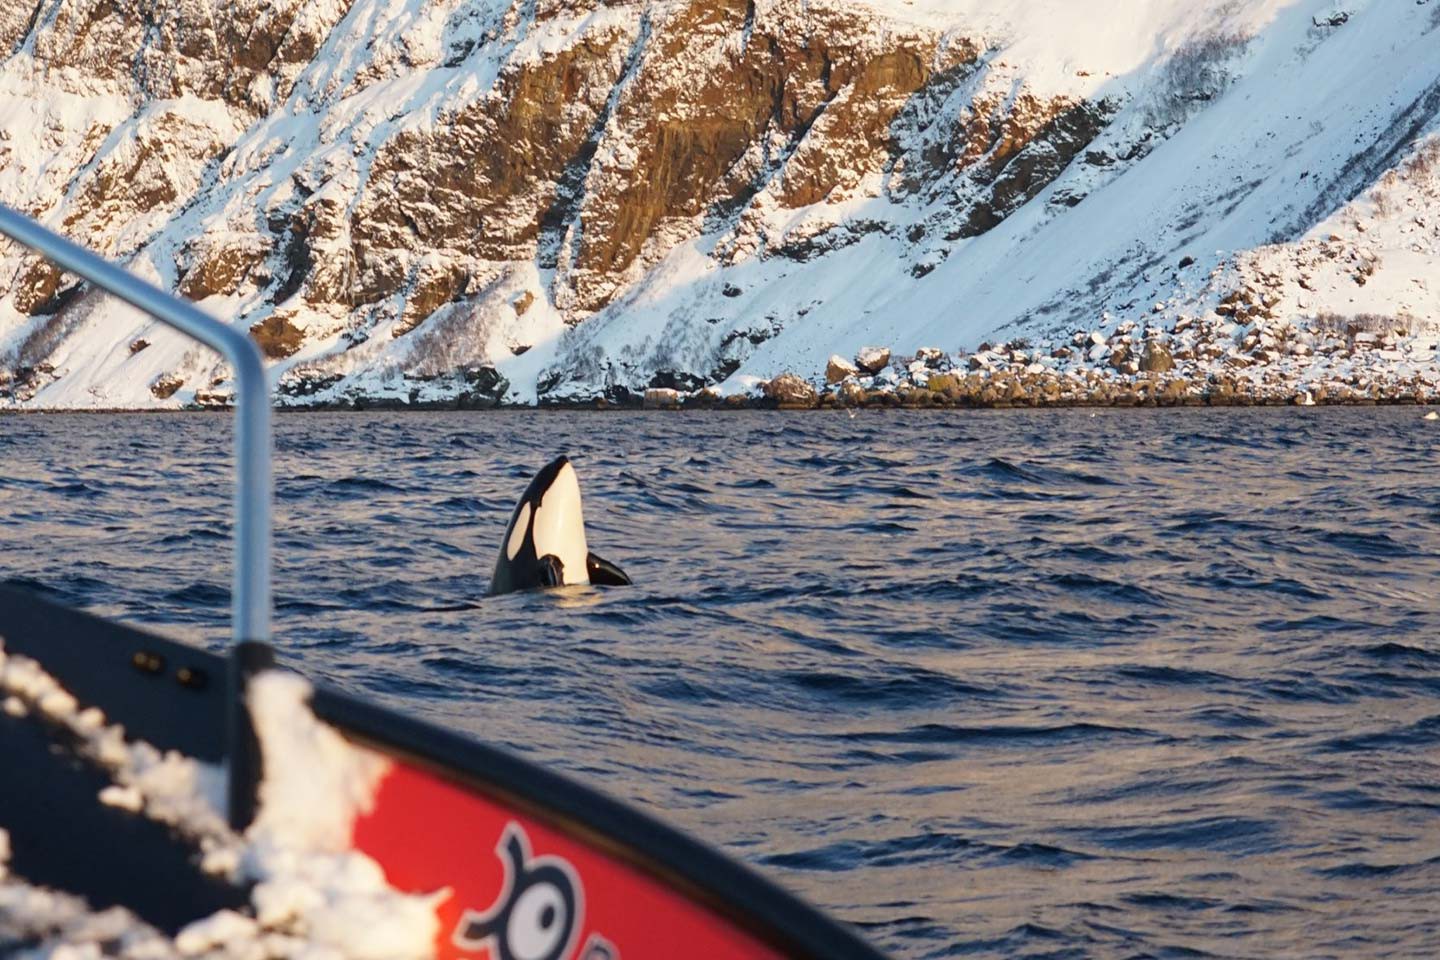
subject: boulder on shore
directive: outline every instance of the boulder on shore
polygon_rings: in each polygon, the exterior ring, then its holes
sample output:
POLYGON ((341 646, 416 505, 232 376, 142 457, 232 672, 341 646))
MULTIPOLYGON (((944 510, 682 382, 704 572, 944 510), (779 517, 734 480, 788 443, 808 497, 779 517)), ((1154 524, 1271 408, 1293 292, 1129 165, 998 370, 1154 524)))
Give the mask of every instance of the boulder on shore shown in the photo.
POLYGON ((795 374, 786 372, 763 384, 762 391, 765 397, 776 401, 783 406, 814 406, 818 396, 816 389, 807 381, 795 374))
POLYGON ((665 388, 651 388, 646 390, 644 397, 644 409, 674 409, 679 407, 680 397, 678 390, 665 388))
POLYGON ((1169 350, 1163 345, 1154 341, 1147 343, 1139 363, 1139 368, 1142 372, 1151 373, 1161 373, 1171 371, 1175 366, 1175 362, 1169 350))
POLYGON ((839 355, 832 355, 827 363, 826 374, 826 383, 831 385, 839 383, 850 377, 858 375, 860 369, 839 355))
POLYGON ((184 384, 184 379, 176 375, 167 373, 159 376, 150 386, 150 391, 156 399, 165 400, 173 396, 184 384))
POLYGON ((890 348, 872 347, 865 347, 858 352, 856 358, 856 364, 860 370, 872 375, 881 372, 890 363, 891 353, 890 348))
POLYGON ((952 373, 932 375, 927 382, 928 389, 934 392, 939 393, 951 399, 958 399, 961 394, 961 384, 958 376, 952 373))

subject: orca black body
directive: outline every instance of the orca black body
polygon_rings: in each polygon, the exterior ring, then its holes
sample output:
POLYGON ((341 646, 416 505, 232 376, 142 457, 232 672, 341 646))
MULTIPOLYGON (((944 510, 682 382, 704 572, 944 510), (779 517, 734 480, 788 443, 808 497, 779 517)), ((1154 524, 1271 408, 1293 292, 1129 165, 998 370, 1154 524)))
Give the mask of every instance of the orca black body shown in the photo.
POLYGON ((567 457, 561 456, 547 465, 534 477, 517 504, 503 538, 489 593, 495 595, 514 591, 570 585, 629 585, 632 581, 618 566, 590 552, 586 540, 578 479, 567 457))

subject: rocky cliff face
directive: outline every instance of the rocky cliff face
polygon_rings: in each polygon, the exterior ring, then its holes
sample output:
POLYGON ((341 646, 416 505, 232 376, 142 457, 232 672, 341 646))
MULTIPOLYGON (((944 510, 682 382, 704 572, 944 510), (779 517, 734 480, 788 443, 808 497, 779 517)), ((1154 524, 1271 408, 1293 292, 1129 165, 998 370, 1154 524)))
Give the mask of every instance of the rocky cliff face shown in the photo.
MULTIPOLYGON (((0 13, 0 198, 251 331, 274 364, 278 393, 290 402, 334 402, 355 397, 545 400, 636 396, 648 387, 736 386, 791 366, 808 374, 868 339, 914 350, 924 340, 952 349, 1004 329, 1051 331, 1152 311, 1175 316, 1222 299, 1224 282, 1263 249, 1299 242, 1416 150, 1440 112, 1432 55, 1440 17, 1428 4, 1255 0, 1208 10, 1177 1, 1141 2, 1123 24, 1094 23, 1059 0, 938 0, 925 7, 807 0, 680 0, 605 4, 586 0, 241 0, 41 0, 0 13)), ((7 248, 0 270, 0 405, 135 406, 225 401, 229 373, 212 358, 33 258, 7 248)))

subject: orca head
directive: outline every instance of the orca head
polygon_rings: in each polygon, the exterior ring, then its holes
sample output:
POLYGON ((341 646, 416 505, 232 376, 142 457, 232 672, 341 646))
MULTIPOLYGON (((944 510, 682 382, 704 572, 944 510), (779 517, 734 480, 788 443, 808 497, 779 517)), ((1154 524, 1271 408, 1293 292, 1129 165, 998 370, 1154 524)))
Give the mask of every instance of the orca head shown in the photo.
POLYGON ((491 595, 519 590, 574 585, 628 585, 633 582, 618 566, 590 552, 587 547, 578 478, 567 457, 561 456, 546 466, 535 476, 517 504, 503 538, 490 589, 491 595))
POLYGON ((503 538, 490 589, 492 595, 518 590, 590 583, 587 562, 589 554, 586 542, 580 491, 576 473, 568 458, 561 456, 546 466, 534 477, 517 504, 503 538))

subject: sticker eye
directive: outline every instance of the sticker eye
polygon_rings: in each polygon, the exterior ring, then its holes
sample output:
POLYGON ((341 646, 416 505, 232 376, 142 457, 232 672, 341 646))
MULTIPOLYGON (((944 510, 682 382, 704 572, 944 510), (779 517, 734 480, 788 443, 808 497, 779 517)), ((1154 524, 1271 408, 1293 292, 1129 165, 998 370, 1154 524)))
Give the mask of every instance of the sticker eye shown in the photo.
POLYGON ((510 954, 517 960, 550 960, 557 957, 568 939, 570 920, 567 903, 560 889, 552 883, 540 882, 524 891, 516 901, 510 913, 506 934, 510 954))

